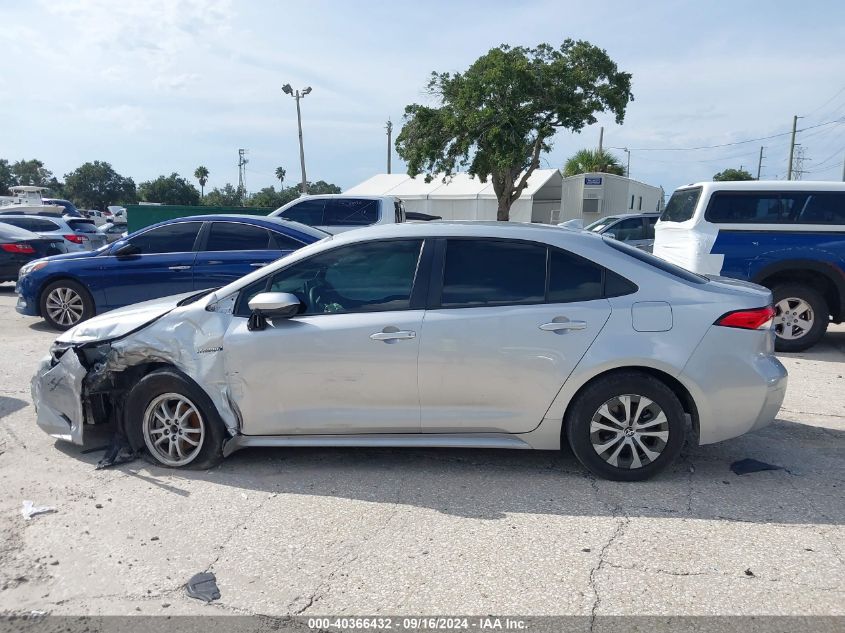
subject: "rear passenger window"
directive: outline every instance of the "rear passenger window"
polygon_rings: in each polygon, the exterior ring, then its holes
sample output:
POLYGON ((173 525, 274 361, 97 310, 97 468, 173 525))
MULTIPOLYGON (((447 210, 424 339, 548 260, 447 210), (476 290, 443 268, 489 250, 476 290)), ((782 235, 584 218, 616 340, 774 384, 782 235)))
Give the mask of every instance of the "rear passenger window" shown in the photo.
POLYGON ((326 199, 308 199, 298 203, 284 211, 279 217, 311 226, 323 225, 323 215, 326 199))
POLYGON ((543 303, 545 298, 546 250, 544 246, 515 242, 488 240, 448 240, 444 268, 441 306, 447 308, 515 304, 543 303))
POLYGON ((329 226, 366 226, 376 223, 379 219, 379 200, 348 198, 334 198, 328 200, 326 205, 323 224, 329 226))
POLYGON ((585 301, 602 298, 602 267, 567 252, 550 249, 548 303, 561 303, 577 301, 585 301))
POLYGON ((818 193, 811 193, 798 217, 798 222, 802 224, 822 224, 845 225, 845 192, 820 192, 818 193))
POLYGON ((641 240, 645 239, 643 224, 643 220, 638 217, 623 220, 609 228, 608 232, 613 233, 614 237, 621 241, 628 241, 641 240))
POLYGON ((270 233, 264 228, 240 223, 228 222, 213 222, 210 231, 206 248, 207 251, 232 251, 265 250, 269 248, 270 233))

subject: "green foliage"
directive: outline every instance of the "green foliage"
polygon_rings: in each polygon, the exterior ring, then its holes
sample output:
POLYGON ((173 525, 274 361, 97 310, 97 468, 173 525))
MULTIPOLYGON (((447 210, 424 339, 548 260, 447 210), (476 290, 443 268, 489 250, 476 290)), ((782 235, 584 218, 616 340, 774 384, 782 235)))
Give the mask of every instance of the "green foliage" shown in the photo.
POLYGON ((160 176, 154 180, 141 183, 138 189, 141 200, 148 202, 154 202, 172 205, 197 205, 200 200, 200 194, 192 184, 174 172, 169 176, 160 176))
POLYGON ((620 175, 625 175, 625 171, 617 157, 605 151, 582 149, 577 152, 565 162, 563 173, 564 176, 571 176, 584 173, 593 172, 599 172, 620 175))
POLYGON ((428 84, 428 92, 440 100, 439 108, 413 104, 405 108, 404 125, 396 140, 397 153, 407 162, 410 176, 426 173, 426 178, 445 177, 463 169, 485 181, 490 176, 499 203, 498 220, 508 220, 511 206, 525 188, 528 178, 539 166, 541 153, 551 150, 551 139, 560 127, 577 132, 596 121, 596 112, 611 111, 618 123, 622 123, 628 102, 632 100, 630 74, 619 71, 605 51, 586 42, 567 39, 558 50, 544 43, 534 48, 499 46, 478 59, 463 73, 433 73, 428 84))
POLYGON ((746 181, 755 180, 751 173, 743 169, 728 168, 718 173, 713 176, 713 181, 721 182, 724 181, 746 181))
MULTIPOLYGON (((310 182, 307 183, 308 195, 333 194, 339 194, 343 190, 338 186, 321 180, 314 183, 310 182)), ((297 191, 297 195, 299 192, 299 186, 291 187, 297 191)))
POLYGON ((6 159, 0 159, 0 195, 9 195, 9 187, 13 186, 17 183, 11 169, 10 162, 6 159))
MULTIPOLYGON (((273 187, 266 187, 248 197, 246 201, 246 206, 255 207, 264 207, 276 209, 294 200, 300 196, 300 185, 296 185, 282 188, 278 191, 273 187)), ((308 183, 308 187, 309 195, 330 194, 336 194, 341 193, 341 188, 336 185, 320 180, 315 183, 308 183)))
POLYGON ((134 204, 137 200, 136 187, 134 181, 130 178, 122 176, 115 171, 109 163, 102 161, 86 162, 75 170, 65 175, 64 194, 80 207, 104 210, 108 205, 121 204, 134 204))
POLYGON ((11 165, 11 170, 17 185, 31 185, 47 187, 53 183, 57 182, 53 176, 52 172, 46 169, 43 162, 37 159, 30 160, 21 160, 17 161, 11 165))
POLYGON ((243 189, 227 183, 223 188, 214 188, 208 195, 203 198, 202 204, 206 206, 218 206, 223 207, 242 206, 244 203, 244 197, 245 193, 243 189))
POLYGON ((204 187, 207 182, 209 174, 209 170, 204 166, 200 165, 202 166, 197 167, 194 173, 194 176, 198 181, 201 187, 201 191, 200 193, 201 197, 204 197, 204 187))

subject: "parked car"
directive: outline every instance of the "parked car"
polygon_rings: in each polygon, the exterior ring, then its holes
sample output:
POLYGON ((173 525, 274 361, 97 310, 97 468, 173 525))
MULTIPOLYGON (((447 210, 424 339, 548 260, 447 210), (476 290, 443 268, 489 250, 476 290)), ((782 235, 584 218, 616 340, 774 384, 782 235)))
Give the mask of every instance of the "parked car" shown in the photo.
POLYGON ((66 329, 97 314, 134 303, 172 294, 224 285, 296 249, 326 237, 325 233, 303 225, 262 216, 207 215, 174 219, 147 227, 97 251, 62 255, 30 263, 21 270, 16 289, 19 296, 15 309, 22 314, 40 316, 55 329, 66 329))
POLYGON ((118 240, 127 235, 127 223, 116 223, 109 221, 97 228, 106 236, 108 243, 111 243, 118 240))
POLYGON ((678 456, 686 438, 706 445, 764 427, 773 420, 783 400, 788 375, 773 353, 771 292, 752 283, 702 278, 614 239, 547 226, 511 223, 404 223, 352 231, 304 248, 215 291, 165 298, 96 317, 60 336, 33 380, 38 424, 51 435, 81 444, 86 424, 107 421, 119 406, 121 429, 133 447, 164 466, 207 468, 237 449, 253 446, 349 446, 530 448, 556 450, 566 441, 584 466, 598 476, 621 480, 642 480, 664 469, 678 456))
POLYGON ((786 353, 807 350, 822 338, 831 320, 837 324, 845 320, 845 183, 798 181, 753 181, 749 182, 708 182, 689 185, 674 192, 657 226, 654 254, 697 273, 730 277, 758 283, 772 290, 774 296, 777 349, 786 353))
POLYGON ((661 213, 625 213, 605 217, 597 220, 585 226, 584 230, 595 232, 627 243, 648 252, 652 251, 655 233, 655 225, 661 213))
POLYGON ((18 227, 38 234, 43 237, 58 239, 63 242, 63 248, 61 252, 65 253, 96 250, 107 243, 106 237, 97 230, 93 222, 86 219, 67 216, 57 217, 52 217, 25 215, 0 215, 0 222, 18 227))
POLYGON ((83 216, 72 202, 64 199, 48 198, 42 198, 43 203, 48 205, 57 206, 62 208, 62 215, 67 215, 71 217, 83 218, 83 216))
POLYGON ((33 260, 55 254, 61 253, 61 240, 43 237, 31 232, 11 225, 0 223, 0 282, 15 281, 18 277, 20 268, 33 260))
POLYGON ((400 200, 389 196, 349 196, 341 194, 324 194, 326 195, 303 196, 275 210, 268 215, 306 224, 333 234, 372 225, 400 223, 406 221, 404 206, 400 200))

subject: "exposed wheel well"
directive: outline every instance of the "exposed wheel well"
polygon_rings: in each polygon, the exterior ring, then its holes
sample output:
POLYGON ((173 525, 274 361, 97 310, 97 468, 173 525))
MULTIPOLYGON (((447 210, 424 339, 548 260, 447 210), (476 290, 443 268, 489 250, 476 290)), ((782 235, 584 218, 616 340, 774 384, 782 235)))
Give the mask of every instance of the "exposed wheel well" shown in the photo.
POLYGON ((820 292, 825 299, 833 319, 838 322, 842 320, 843 316, 840 312, 841 300, 838 289, 832 280, 820 272, 803 269, 796 270, 786 270, 773 273, 757 282, 772 290, 777 286, 789 283, 808 285, 820 292))
POLYGON ((606 371, 593 377, 578 389, 567 405, 564 414, 564 421, 577 397, 597 380, 613 374, 637 372, 651 376, 665 384, 679 399, 686 414, 690 416, 693 432, 696 439, 699 434, 699 420, 697 408, 691 395, 681 382, 669 374, 654 368, 639 366, 631 366, 629 367, 621 367, 606 371))
POLYGON ((113 381, 117 389, 127 391, 142 378, 153 371, 160 369, 173 369, 179 371, 175 366, 162 362, 148 362, 129 367, 119 373, 115 374, 113 381))

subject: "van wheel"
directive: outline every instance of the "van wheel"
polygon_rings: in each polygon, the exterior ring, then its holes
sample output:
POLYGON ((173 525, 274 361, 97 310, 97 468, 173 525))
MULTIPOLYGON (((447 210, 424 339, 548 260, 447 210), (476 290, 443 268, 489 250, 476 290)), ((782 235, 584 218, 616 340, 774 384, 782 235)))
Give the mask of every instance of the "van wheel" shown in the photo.
POLYGON ((811 286, 795 284, 783 284, 775 287, 772 292, 775 310, 774 325, 776 336, 776 350, 784 352, 798 352, 806 350, 817 343, 826 332, 829 322, 829 310, 823 295, 811 286))
POLYGON ((595 476, 618 481, 638 481, 648 479, 663 470, 677 458, 685 441, 686 420, 682 404, 672 390, 659 380, 649 375, 636 372, 617 372, 598 379, 579 394, 567 412, 564 426, 568 441, 576 457, 595 476))
POLYGON ((147 374, 129 392, 125 406, 126 430, 133 448, 146 450, 146 456, 155 464, 173 468, 203 469, 213 467, 222 460, 222 447, 225 434, 224 425, 210 399, 202 389, 176 369, 160 369, 147 374))
POLYGON ((39 301, 40 313, 49 326, 58 330, 66 330, 95 315, 95 309, 93 300, 87 289, 80 284, 71 280, 63 279, 47 285, 42 292, 39 301))

